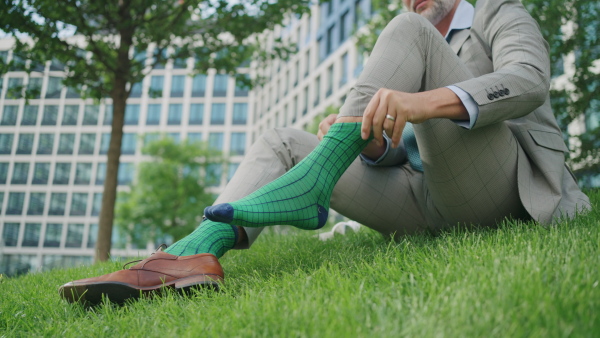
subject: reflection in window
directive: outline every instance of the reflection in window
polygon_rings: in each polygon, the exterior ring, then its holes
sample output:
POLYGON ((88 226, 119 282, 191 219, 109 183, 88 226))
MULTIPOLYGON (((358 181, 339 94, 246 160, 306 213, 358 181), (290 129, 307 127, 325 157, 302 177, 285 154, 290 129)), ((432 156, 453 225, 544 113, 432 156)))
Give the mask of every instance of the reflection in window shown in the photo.
POLYGON ((246 135, 246 133, 241 132, 236 132, 231 134, 231 138, 230 153, 232 155, 244 155, 245 151, 246 135))
POLYGON ((19 134, 19 139, 18 141, 16 153, 19 154, 31 154, 32 152, 34 140, 34 134, 30 133, 26 133, 28 134, 19 134))
POLYGON ((238 163, 230 163, 228 167, 228 176, 227 180, 228 182, 231 180, 240 164, 238 163))
POLYGON ((102 193, 94 193, 93 200, 91 215, 94 216, 98 216, 100 212, 102 203, 102 193))
POLYGON ((223 165, 219 164, 212 163, 207 165, 206 170, 206 177, 205 182, 206 186, 210 187, 215 186, 219 186, 222 174, 222 166, 223 165))
POLYGON ((77 125, 78 121, 79 109, 79 105, 65 105, 63 114, 62 125, 77 125))
POLYGON ((24 108, 23 117, 21 121, 21 125, 26 126, 36 125, 37 123, 38 111, 39 106, 37 105, 26 105, 24 108))
POLYGON ((53 180, 53 184, 62 185, 67 185, 69 182, 71 167, 71 163, 56 163, 55 168, 54 176, 53 180))
POLYGON ((118 178, 118 184, 121 185, 125 185, 129 184, 133 181, 134 171, 134 164, 132 163, 120 163, 119 165, 118 178))
POLYGON ((245 125, 247 122, 247 113, 248 107, 247 103, 235 103, 233 107, 233 115, 232 124, 237 125, 245 125))
POLYGON ((122 138, 121 153, 124 155, 128 155, 135 154, 136 146, 136 134, 132 133, 124 133, 122 138))
POLYGON ((41 92, 43 79, 41 78, 30 78, 27 86, 27 90, 32 99, 39 99, 41 96, 41 92))
POLYGON ((60 134, 59 140, 59 144, 57 152, 57 154, 64 154, 71 155, 73 154, 75 139, 75 134, 71 133, 63 133, 65 134, 60 134))
POLYGON ((5 223, 4 226, 3 231, 2 238, 4 242, 4 246, 11 247, 17 246, 17 244, 19 233, 20 224, 18 223, 5 223))
POLYGON ((29 202, 27 213, 27 215, 43 215, 45 204, 46 194, 45 192, 43 193, 30 193, 29 202))
POLYGON ((76 168, 76 172, 74 182, 74 184, 79 185, 86 185, 90 184, 91 179, 92 163, 77 163, 76 168))
POLYGON ((61 82, 61 78, 57 77, 52 77, 52 76, 48 78, 48 83, 45 97, 48 98, 60 98, 61 91, 62 87, 61 82))
POLYGON ((95 105, 85 105, 82 125, 97 125, 98 123, 99 110, 99 106, 95 105))
POLYGON ((188 142, 193 143, 201 142, 202 140, 202 133, 200 132, 190 132, 192 133, 188 133, 187 138, 188 142))
POLYGON ((103 125, 110 125, 112 124, 113 114, 113 106, 111 105, 106 105, 105 108, 104 116, 103 125))
POLYGON ((47 223, 46 226, 46 230, 44 240, 44 247, 60 247, 61 237, 62 237, 63 225, 55 223, 47 223))
POLYGON ((68 213, 72 216, 84 216, 86 215, 88 194, 86 193, 73 193, 71 199, 71 204, 70 213, 68 213))
POLYGON ((65 212, 66 201, 67 195, 66 193, 52 193, 51 195, 49 208, 48 215, 57 216, 64 216, 65 212))
POLYGON ((98 233, 98 224, 90 224, 89 227, 87 243, 87 248, 94 248, 97 241, 98 233))
POLYGON ((99 154, 107 154, 109 147, 111 135, 110 133, 103 133, 101 137, 100 147, 99 152, 99 154))
POLYGON ((11 178, 11 183, 14 184, 27 184, 29 169, 30 164, 28 163, 14 163, 12 179, 11 178))
POLYGON ((39 155, 48 155, 53 153, 54 141, 54 134, 50 134, 42 133, 44 134, 40 134, 38 142, 37 152, 35 152, 39 155))
POLYGON ((163 88, 164 80, 164 76, 160 75, 155 75, 151 77, 151 80, 149 92, 149 96, 153 98, 158 98, 162 97, 163 88))
POLYGON ((96 177, 95 184, 98 185, 103 185, 105 180, 106 174, 106 163, 98 163, 96 173, 96 177))
POLYGON ((39 244, 41 228, 41 223, 26 223, 25 226, 23 239, 21 245, 24 247, 37 247, 39 244))
POLYGON ((25 197, 25 193, 21 192, 10 192, 9 194, 7 207, 6 210, 6 214, 9 215, 21 215, 23 210, 24 201, 25 197))
MULTIPOLYGON (((9 163, 5 162, 0 162, 0 184, 6 184, 6 182, 8 174, 9 163)), ((0 212, 1 210, 1 203, 0 205, 0 212)))
POLYGON ((0 125, 7 126, 12 126, 16 125, 19 105, 5 105, 3 111, 2 118, 0 121, 0 125))
POLYGON ((48 183, 49 174, 50 168, 50 163, 36 163, 34 167, 33 177, 32 180, 32 184, 37 185, 44 185, 48 183))
POLYGON ((192 81, 192 91, 191 96, 194 97, 202 97, 205 95, 206 87, 206 75, 202 74, 195 76, 192 81))
POLYGON ((169 104, 168 117, 167 125, 179 125, 181 124, 182 112, 182 104, 169 104))
POLYGON ((214 150, 222 151, 223 149, 223 142, 224 134, 219 132, 215 133, 210 133, 209 136, 208 141, 209 147, 213 149, 214 150))
POLYGON ((226 105, 223 103, 214 103, 213 105, 212 103, 211 114, 211 125, 223 125, 225 122, 226 105))
POLYGON ((139 119, 139 114, 140 108, 139 104, 128 104, 126 107, 125 111, 124 124, 127 125, 138 125, 139 119))
POLYGON ((58 114, 58 106, 56 105, 45 105, 43 111, 43 113, 41 125, 46 126, 54 126, 57 124, 58 114))
POLYGON ((190 109, 189 122, 190 125, 201 125, 203 122, 204 108, 204 104, 200 103, 195 103, 190 105, 190 109))
POLYGON ((65 245, 66 248, 79 248, 82 246, 83 238, 84 224, 68 224, 66 240, 65 245))
POLYGON ((160 124, 160 120, 161 106, 160 104, 150 104, 148 105, 147 114, 146 125, 158 125, 160 124))
POLYGON ((94 150, 96 138, 96 134, 94 133, 83 133, 80 137, 80 142, 78 152, 79 155, 90 155, 94 153, 94 150))
POLYGON ((171 87, 171 91, 170 96, 173 97, 183 97, 184 93, 185 81, 185 75, 173 75, 172 78, 171 87))
POLYGON ((214 78, 213 97, 225 97, 227 94, 227 92, 228 76, 224 74, 216 74, 214 78))
POLYGON ((1 134, 0 135, 0 154, 11 154, 12 150, 13 141, 14 135, 12 134, 7 134, 3 133, 1 134))

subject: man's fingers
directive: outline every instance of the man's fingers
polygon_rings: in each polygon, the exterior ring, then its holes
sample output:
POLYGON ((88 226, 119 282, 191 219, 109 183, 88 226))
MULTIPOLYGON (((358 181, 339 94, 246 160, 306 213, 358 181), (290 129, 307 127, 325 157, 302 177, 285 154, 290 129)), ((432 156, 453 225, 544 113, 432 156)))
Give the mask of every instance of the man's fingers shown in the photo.
POLYGON ((377 92, 371 99, 364 112, 363 115, 361 134, 362 139, 367 140, 371 133, 372 121, 375 110, 377 108, 379 101, 379 92, 377 92))
POLYGON ((403 119, 396 119, 395 123, 392 135, 391 134, 392 146, 393 148, 397 148, 399 145, 402 137, 402 133, 406 123, 403 119))

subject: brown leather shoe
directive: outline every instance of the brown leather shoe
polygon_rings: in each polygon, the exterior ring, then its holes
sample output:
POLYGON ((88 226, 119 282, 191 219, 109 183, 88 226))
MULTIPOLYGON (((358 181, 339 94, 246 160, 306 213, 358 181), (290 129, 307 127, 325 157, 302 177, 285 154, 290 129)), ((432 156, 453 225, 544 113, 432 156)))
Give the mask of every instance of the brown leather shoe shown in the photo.
POLYGON ((103 294, 113 303, 122 303, 131 298, 136 298, 169 288, 179 291, 187 291, 191 288, 198 287, 208 287, 218 290, 220 284, 224 279, 224 274, 221 266, 216 256, 207 253, 190 256, 175 256, 164 252, 160 249, 148 258, 128 269, 118 271, 98 277, 83 279, 67 283, 59 288, 59 294, 70 303, 78 302, 88 305, 95 305, 101 302, 103 294))

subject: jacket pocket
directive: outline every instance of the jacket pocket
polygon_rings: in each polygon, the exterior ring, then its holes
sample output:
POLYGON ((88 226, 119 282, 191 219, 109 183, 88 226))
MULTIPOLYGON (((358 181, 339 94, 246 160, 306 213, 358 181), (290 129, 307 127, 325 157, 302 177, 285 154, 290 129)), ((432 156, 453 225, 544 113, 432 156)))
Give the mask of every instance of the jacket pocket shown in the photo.
POLYGON ((568 153, 569 151, 561 135, 555 132, 529 129, 528 131, 531 136, 536 144, 540 146, 554 150, 560 151, 568 153))

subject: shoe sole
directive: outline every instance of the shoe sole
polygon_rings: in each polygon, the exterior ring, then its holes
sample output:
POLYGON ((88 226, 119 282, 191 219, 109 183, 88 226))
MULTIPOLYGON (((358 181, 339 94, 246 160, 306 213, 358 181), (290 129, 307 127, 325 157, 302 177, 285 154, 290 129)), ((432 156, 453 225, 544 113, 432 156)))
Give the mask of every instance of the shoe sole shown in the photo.
POLYGON ((93 306, 101 303, 104 295, 111 303, 122 304, 131 299, 136 299, 142 296, 151 296, 167 289, 174 290, 181 294, 189 294, 192 289, 199 289, 206 288, 218 291, 223 278, 217 275, 198 275, 179 279, 171 282, 153 286, 145 287, 140 287, 130 284, 119 282, 103 282, 80 284, 75 284, 62 286, 59 290, 60 296, 71 303, 80 303, 93 306))

